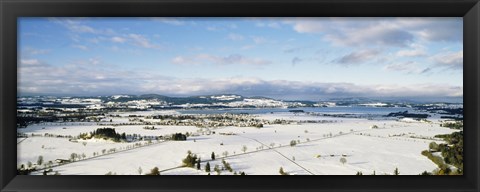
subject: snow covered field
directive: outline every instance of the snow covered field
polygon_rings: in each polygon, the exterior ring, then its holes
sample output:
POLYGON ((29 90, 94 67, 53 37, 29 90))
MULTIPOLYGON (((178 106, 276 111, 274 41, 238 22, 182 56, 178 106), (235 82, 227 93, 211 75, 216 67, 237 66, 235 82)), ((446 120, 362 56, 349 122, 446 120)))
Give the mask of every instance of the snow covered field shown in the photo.
MULTIPOLYGON (((43 156, 45 162, 61 159, 69 159, 72 153, 85 154, 86 158, 67 164, 51 168, 63 175, 103 175, 109 172, 121 175, 138 175, 140 167, 142 174, 148 173, 153 167, 158 167, 162 175, 176 175, 183 174, 206 175, 205 166, 208 160, 214 176, 213 167, 217 165, 222 166, 221 159, 225 159, 237 173, 244 172, 249 175, 278 175, 281 166, 288 174, 327 175, 353 175, 359 171, 365 174, 392 174, 395 168, 399 168, 400 174, 414 175, 435 169, 436 165, 426 157, 421 155, 421 151, 426 150, 434 135, 451 133, 456 130, 441 127, 437 119, 430 123, 413 121, 397 121, 392 119, 372 120, 353 118, 340 118, 288 113, 256 114, 256 118, 269 120, 280 119, 297 121, 314 120, 329 120, 325 123, 302 123, 266 125, 262 128, 246 127, 223 127, 211 129, 216 134, 207 134, 205 129, 189 126, 155 126, 156 130, 145 130, 143 125, 114 126, 115 130, 120 133, 135 134, 150 136, 190 132, 197 135, 188 137, 187 141, 159 141, 147 146, 145 141, 141 141, 143 147, 130 149, 135 143, 118 143, 100 140, 92 140, 73 142, 66 138, 59 138, 38 136, 18 139, 18 166, 29 162, 36 163, 38 156, 43 156), (202 159, 201 170, 190 168, 181 168, 182 160, 187 154, 188 150, 202 159), (104 149, 108 150, 113 148, 117 151, 98 156, 104 149), (213 151, 217 157, 213 162, 210 156, 213 151), (293 139, 297 144, 296 146, 289 146, 293 139), (339 161, 342 157, 347 160, 344 164, 339 161), (371 128, 374 124, 379 128, 371 128)), ((72 123, 53 123, 31 125, 18 131, 22 133, 39 135, 49 134, 77 136, 104 126, 100 126, 93 123, 72 123)), ((109 118, 113 123, 128 122, 128 114, 121 114, 120 117, 109 118)), ((136 115, 151 115, 156 113, 150 112, 141 112, 136 115)), ((220 174, 234 174, 223 169, 220 174)), ((41 174, 40 171, 32 174, 41 174)))

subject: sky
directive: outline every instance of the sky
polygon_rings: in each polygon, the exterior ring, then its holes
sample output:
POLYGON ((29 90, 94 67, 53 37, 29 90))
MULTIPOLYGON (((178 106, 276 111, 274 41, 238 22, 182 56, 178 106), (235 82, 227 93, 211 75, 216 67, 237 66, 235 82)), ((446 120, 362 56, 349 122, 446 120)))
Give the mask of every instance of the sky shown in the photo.
POLYGON ((304 18, 143 18, 37 18, 23 17, 18 19, 18 94, 23 95, 67 95, 90 96, 124 94, 158 94, 170 96, 185 96, 219 94, 238 94, 246 96, 265 96, 279 99, 320 100, 327 98, 350 97, 444 98, 463 97, 463 21, 461 17, 451 18, 304 18))

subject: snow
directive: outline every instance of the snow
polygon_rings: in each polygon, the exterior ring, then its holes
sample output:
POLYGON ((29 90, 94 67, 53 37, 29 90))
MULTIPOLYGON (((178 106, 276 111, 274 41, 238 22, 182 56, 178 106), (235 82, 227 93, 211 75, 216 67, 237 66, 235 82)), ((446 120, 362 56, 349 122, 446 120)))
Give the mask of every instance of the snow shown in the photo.
MULTIPOLYGON (((129 150, 123 150, 135 143, 118 143, 100 140, 87 140, 84 147, 82 139, 76 143, 67 140, 69 138, 30 137, 24 140, 18 138, 18 165, 31 161, 33 164, 41 154, 46 162, 57 159, 69 159, 71 153, 85 153, 88 158, 104 149, 116 148, 117 152, 98 157, 78 161, 52 168, 63 175, 103 175, 110 172, 120 175, 138 175, 138 167, 142 168, 143 174, 147 173, 154 167, 158 167, 162 175, 206 175, 204 168, 206 162, 202 162, 201 170, 190 168, 180 168, 182 159, 186 157, 187 151, 191 151, 205 161, 210 161, 212 175, 217 174, 212 170, 216 164, 221 165, 222 153, 227 151, 228 155, 225 159, 237 173, 243 171, 249 175, 277 175, 281 166, 288 174, 307 175, 353 175, 358 171, 368 174, 392 174, 394 169, 398 168, 401 174, 414 175, 435 169, 436 165, 423 155, 421 151, 428 149, 428 144, 433 141, 440 142, 431 137, 438 134, 448 134, 457 130, 440 127, 440 122, 399 121, 387 119, 373 120, 354 118, 337 118, 288 113, 258 114, 256 118, 266 119, 305 120, 327 120, 332 121, 327 123, 310 123, 266 125, 262 128, 244 127, 224 127, 212 129, 216 134, 207 134, 199 132, 207 130, 191 126, 155 126, 155 130, 143 129, 144 125, 114 126, 117 132, 131 134, 135 133, 147 136, 155 136, 183 132, 193 132, 199 136, 188 137, 187 141, 167 141, 129 150), (210 156, 214 151, 218 158, 212 162, 210 156), (339 161, 343 154, 348 161, 344 164, 339 161), (296 146, 290 146, 291 140, 300 141, 296 146), (241 150, 243 146, 247 147, 246 153, 241 150), (219 133, 233 133, 233 135, 223 135, 219 133), (377 129, 370 129, 374 125, 378 125, 377 129)), ((29 126, 18 131, 29 134, 52 134, 76 136, 104 126, 100 126, 95 123, 50 123, 29 126)), ((175 111, 142 111, 134 114, 146 116, 161 113, 175 113, 175 111)), ((114 122, 124 122, 131 113, 112 118, 114 122)), ((221 175, 234 173, 222 171, 221 175)))
POLYGON ((114 99, 118 99, 123 97, 124 98, 130 98, 130 96, 126 95, 113 95, 112 98, 114 99))
POLYGON ((383 103, 368 103, 366 104, 360 104, 358 105, 366 106, 370 106, 379 107, 386 106, 389 104, 383 103))
POLYGON ((241 98, 241 96, 233 95, 222 95, 220 96, 211 96, 212 99, 221 100, 223 101, 227 101, 241 98))

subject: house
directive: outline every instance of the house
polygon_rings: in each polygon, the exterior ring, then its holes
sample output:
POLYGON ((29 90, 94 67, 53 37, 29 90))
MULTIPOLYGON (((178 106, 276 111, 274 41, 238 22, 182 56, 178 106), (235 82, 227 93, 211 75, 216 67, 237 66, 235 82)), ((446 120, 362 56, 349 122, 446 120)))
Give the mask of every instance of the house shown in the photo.
POLYGON ((61 159, 57 159, 54 161, 60 164, 65 163, 71 162, 69 161, 71 160, 61 159))

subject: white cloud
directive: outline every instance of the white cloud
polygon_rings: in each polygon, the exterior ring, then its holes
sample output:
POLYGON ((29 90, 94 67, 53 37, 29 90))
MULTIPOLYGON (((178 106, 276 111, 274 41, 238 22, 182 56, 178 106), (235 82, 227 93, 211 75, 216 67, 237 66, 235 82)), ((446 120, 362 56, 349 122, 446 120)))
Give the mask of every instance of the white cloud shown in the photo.
POLYGON ((21 59, 20 61, 20 65, 38 65, 40 64, 39 60, 35 59, 21 59))
POLYGON ((231 33, 226 37, 229 39, 235 41, 240 41, 244 39, 244 36, 243 36, 239 34, 231 33))
POLYGON ((425 47, 418 45, 415 44, 411 46, 413 48, 411 49, 407 49, 401 50, 395 53, 396 56, 401 57, 415 57, 426 56, 427 54, 425 47))
POLYGON ((433 97, 444 97, 463 96, 463 86, 451 86, 443 84, 422 84, 402 85, 382 84, 365 86, 347 83, 301 82, 297 81, 279 80, 268 81, 253 77, 211 78, 206 79, 198 78, 179 78, 159 75, 149 71, 127 71, 98 64, 99 60, 94 58, 79 62, 89 64, 87 68, 84 64, 74 63, 63 66, 44 65, 40 67, 33 67, 27 66, 41 64, 37 59, 22 59, 19 68, 19 90, 20 94, 29 93, 44 93, 86 95, 111 94, 138 94, 153 93, 171 95, 195 95, 210 94, 233 93, 248 96, 256 96, 260 95, 274 98, 317 99, 324 97, 418 97, 428 98, 433 97))
POLYGON ((163 23, 172 25, 179 26, 185 25, 185 21, 180 20, 176 18, 171 18, 164 17, 160 18, 154 18, 154 20, 159 21, 163 23))
POLYGON ((463 39, 463 23, 461 17, 440 17, 436 18, 432 17, 428 18, 404 18, 400 17, 395 19, 399 26, 403 26, 414 33, 418 37, 423 40, 430 41, 452 41, 461 42, 463 39))
POLYGON ((72 45, 72 47, 80 49, 85 51, 88 50, 88 47, 84 45, 72 45))
POLYGON ((217 27, 213 26, 210 26, 206 27, 206 30, 211 31, 216 31, 221 30, 217 27))
POLYGON ((267 40, 267 39, 263 37, 253 36, 252 39, 253 40, 255 44, 262 44, 268 41, 267 40))
POLYGON ((83 33, 95 33, 95 30, 92 28, 88 26, 84 25, 77 24, 73 23, 69 23, 67 26, 71 31, 83 33))
POLYGON ((200 54, 190 57, 176 56, 178 57, 173 58, 171 62, 175 64, 210 64, 208 63, 219 65, 232 65, 236 64, 245 65, 267 65, 271 63, 270 61, 259 58, 252 58, 237 54, 233 54, 225 56, 218 56, 207 54, 200 54))
POLYGON ((355 29, 347 28, 339 28, 340 32, 336 32, 325 35, 325 39, 328 40, 337 45, 350 46, 363 46, 367 45, 388 46, 398 46, 402 47, 413 41, 413 36, 408 32, 386 24, 381 23, 376 25, 367 26, 355 29))
POLYGON ((247 50, 255 48, 255 45, 245 45, 240 48, 242 50, 247 50))
POLYGON ((417 40, 436 41, 462 41, 462 23, 461 19, 455 18, 354 18, 307 18, 309 19, 298 18, 294 19, 285 19, 284 23, 291 25, 293 30, 299 33, 311 33, 324 35, 324 40, 328 41, 337 46, 388 46, 405 47, 409 44, 417 40))
POLYGON ((445 67, 455 69, 463 69, 463 50, 455 52, 447 52, 438 54, 431 57, 431 58, 436 66, 443 67, 445 67))
POLYGON ((96 31, 94 28, 87 25, 81 23, 81 19, 74 19, 56 18, 50 18, 50 20, 59 24, 65 27, 72 32, 77 33, 97 33, 97 29, 96 31))
POLYGON ((38 49, 30 47, 26 47, 24 48, 22 53, 28 55, 35 55, 46 54, 50 52, 52 50, 46 49, 38 49))
POLYGON ((281 25, 277 22, 269 21, 271 22, 256 22, 255 25, 257 27, 262 27, 260 28, 266 27, 270 28, 277 29, 281 28, 281 25))
POLYGON ((134 45, 145 48, 159 48, 159 46, 152 43, 145 37, 143 35, 137 34, 129 34, 128 36, 134 45))
POLYGON ((358 64, 373 60, 374 59, 380 54, 380 52, 376 50, 362 50, 358 51, 352 52, 339 58, 336 60, 334 61, 340 64, 350 65, 351 64, 358 64))
POLYGON ((421 74, 429 72, 432 69, 428 68, 420 68, 419 64, 416 62, 412 61, 408 61, 406 62, 400 62, 387 65, 384 68, 384 70, 389 71, 400 72, 404 72, 410 74, 421 74))
POLYGON ((320 33, 325 31, 328 30, 328 24, 323 22, 322 23, 323 19, 321 20, 315 20, 311 19, 305 20, 296 19, 288 23, 293 23, 293 28, 296 32, 303 33, 320 33))
POLYGON ((103 65, 97 65, 100 61, 96 58, 92 58, 84 61, 78 61, 62 66, 55 66, 46 64, 42 64, 34 60, 27 60, 23 59, 23 63, 36 64, 32 66, 24 65, 19 65, 19 84, 18 88, 19 92, 36 93, 65 94, 75 94, 79 95, 94 94, 113 93, 117 91, 123 91, 127 90, 131 91, 135 90, 136 83, 131 83, 134 81, 142 82, 143 76, 137 72, 131 71, 123 71, 103 65), (33 67, 38 65, 42 67, 33 67), (134 77, 133 79, 129 77, 134 77))
POLYGON ((112 42, 119 43, 123 43, 127 40, 126 39, 121 37, 115 36, 116 37, 112 37, 111 40, 112 42))
POLYGON ((185 58, 181 56, 178 56, 172 59, 172 63, 177 64, 196 64, 194 63, 187 63, 189 62, 193 61, 192 60, 185 58))
POLYGON ((96 65, 100 64, 100 62, 101 62, 99 58, 91 58, 88 60, 89 64, 96 65))
POLYGON ((227 26, 232 29, 237 29, 238 27, 236 24, 232 23, 227 26))
POLYGON ((463 87, 455 86, 447 86, 443 84, 416 84, 412 85, 380 85, 372 86, 375 94, 379 96, 385 96, 408 97, 422 97, 426 98, 433 97, 456 97, 463 96, 463 87))

